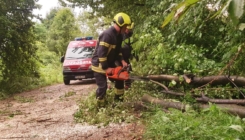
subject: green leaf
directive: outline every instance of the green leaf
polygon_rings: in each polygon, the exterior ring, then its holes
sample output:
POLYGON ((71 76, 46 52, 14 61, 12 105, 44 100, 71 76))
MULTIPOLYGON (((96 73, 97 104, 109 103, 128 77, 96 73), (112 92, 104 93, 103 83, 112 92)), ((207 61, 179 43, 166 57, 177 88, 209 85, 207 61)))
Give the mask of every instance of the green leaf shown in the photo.
POLYGON ((245 28, 245 23, 240 23, 238 29, 239 27, 239 30, 243 31, 245 28))
POLYGON ((190 7, 191 6, 199 1, 200 0, 186 0, 185 2, 181 3, 177 6, 177 8, 176 12, 174 16, 176 19, 176 21, 181 20, 186 13, 190 7))
POLYGON ((232 126, 228 126, 231 128, 235 130, 236 130, 241 133, 245 131, 244 130, 240 125, 230 125, 232 126))
POLYGON ((229 6, 228 13, 229 11, 229 15, 235 25, 237 25, 239 22, 239 18, 243 15, 244 11, 244 0, 232 0, 229 6))
MULTIPOLYGON (((225 11, 227 11, 228 7, 230 4, 232 0, 228 0, 222 7, 222 8, 217 11, 214 15, 209 18, 211 19, 216 17, 220 17, 219 16, 224 14, 225 11)), ((221 1, 217 2, 218 3, 221 1)), ((213 8, 215 8, 214 6, 213 8)))
POLYGON ((174 16, 175 12, 173 10, 165 19, 161 27, 163 28, 171 21, 174 16))
POLYGON ((189 7, 198 2, 200 0, 187 0, 177 5, 176 8, 174 8, 172 12, 167 16, 163 23, 161 27, 164 28, 173 18, 173 16, 176 20, 177 22, 180 19, 182 19, 184 14, 188 11, 189 7))
POLYGON ((173 80, 171 81, 172 85, 176 85, 176 81, 173 80))
POLYGON ((233 0, 230 4, 230 8, 232 8, 231 11, 232 9, 232 14, 235 14, 233 16, 237 17, 238 19, 241 18, 242 14, 243 16, 244 10, 244 5, 245 1, 244 3, 245 0, 233 0))

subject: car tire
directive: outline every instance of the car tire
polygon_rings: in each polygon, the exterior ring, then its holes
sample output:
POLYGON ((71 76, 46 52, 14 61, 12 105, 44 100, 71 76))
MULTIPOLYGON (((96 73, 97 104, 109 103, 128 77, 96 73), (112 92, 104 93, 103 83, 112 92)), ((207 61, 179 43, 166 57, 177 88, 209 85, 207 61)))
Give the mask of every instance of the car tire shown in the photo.
POLYGON ((65 85, 69 85, 70 84, 70 80, 68 79, 64 79, 64 83, 65 85))

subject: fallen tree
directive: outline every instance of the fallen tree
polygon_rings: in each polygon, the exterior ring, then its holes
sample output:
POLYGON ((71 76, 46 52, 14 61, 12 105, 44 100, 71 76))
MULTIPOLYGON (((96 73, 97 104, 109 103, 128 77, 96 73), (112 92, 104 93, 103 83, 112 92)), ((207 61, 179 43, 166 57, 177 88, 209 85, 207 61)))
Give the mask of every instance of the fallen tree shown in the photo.
POLYGON ((155 81, 163 81, 170 82, 173 80, 178 83, 182 83, 184 81, 187 83, 197 87, 198 86, 200 86, 208 84, 211 86, 220 85, 225 85, 230 83, 230 84, 234 85, 234 84, 240 87, 243 87, 245 84, 245 77, 237 76, 233 76, 223 75, 213 76, 197 77, 194 75, 191 74, 187 75, 178 76, 170 75, 150 75, 146 77, 148 78, 155 81), (183 79, 185 80, 180 80, 183 79))
MULTIPOLYGON (((194 97, 196 101, 199 102, 207 103, 209 102, 217 104, 232 104, 245 105, 245 99, 213 99, 209 98, 206 96, 202 94, 201 95, 197 95, 193 94, 192 97, 193 95, 193 99, 194 97)), ((185 94, 180 92, 176 92, 168 90, 163 90, 162 93, 164 93, 176 96, 185 96, 185 94)))
MULTIPOLYGON (((157 98, 155 98, 147 94, 144 94, 142 98, 142 102, 154 104, 162 106, 165 109, 174 108, 183 111, 185 111, 188 106, 187 105, 180 102, 173 102, 165 100, 161 100, 157 98)), ((233 115, 236 115, 242 118, 244 118, 245 116, 245 107, 233 104, 216 104, 218 108, 219 108, 223 111, 229 113, 233 115)), ((205 104, 198 104, 198 107, 202 109, 210 108, 209 107, 209 105, 205 104)))

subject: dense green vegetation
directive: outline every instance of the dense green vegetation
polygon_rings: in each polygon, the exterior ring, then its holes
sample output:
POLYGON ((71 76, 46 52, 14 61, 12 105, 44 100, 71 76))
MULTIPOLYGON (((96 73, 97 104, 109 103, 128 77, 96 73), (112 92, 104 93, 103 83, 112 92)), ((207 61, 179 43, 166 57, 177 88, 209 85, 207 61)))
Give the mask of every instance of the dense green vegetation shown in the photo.
POLYGON ((202 111, 198 113, 192 110, 183 113, 177 110, 171 110, 172 113, 165 113, 161 110, 156 110, 155 114, 150 116, 151 120, 148 124, 147 129, 145 136, 146 139, 162 139, 160 140, 167 139, 179 139, 179 138, 187 140, 204 140, 213 139, 217 140, 222 139, 242 139, 245 137, 244 132, 244 120, 238 117, 232 117, 222 112, 213 105, 209 109, 202 111))
POLYGON ((0 98, 4 98, 12 94, 55 83, 62 81, 62 67, 60 61, 59 62, 61 55, 63 55, 69 41, 73 39, 80 34, 79 26, 75 23, 76 19, 70 8, 53 8, 47 16, 46 18, 42 19, 32 13, 32 10, 39 6, 35 4, 35 1, 31 0, 26 0, 21 2, 11 1, 1 1, 1 15, 0 21, 1 25, 1 41, 0 45, 1 49, 0 54, 0 86, 1 84, 0 93, 0 98), (33 18, 40 19, 41 22, 34 22, 33 18))
MULTIPOLYGON (((139 61, 133 60, 132 63, 134 71, 133 74, 139 75, 158 74, 181 75, 191 73, 197 76, 219 75, 227 74, 244 76, 245 72, 243 66, 245 61, 244 60, 244 1, 234 0, 208 0, 204 1, 198 0, 188 0, 184 1, 180 0, 159 0, 113 1, 109 0, 103 1, 103 9, 100 1, 89 2, 84 0, 67 0, 72 3, 83 7, 92 6, 94 14, 109 17, 113 17, 115 13, 123 11, 129 14, 135 23, 133 40, 137 42, 133 44, 134 51, 139 55, 139 61)), ((161 87, 142 82, 135 82, 132 89, 126 92, 126 99, 124 103, 113 106, 113 100, 110 100, 113 95, 113 91, 108 91, 109 105, 105 108, 98 111, 95 106, 94 92, 91 93, 91 97, 85 100, 81 101, 80 109, 75 115, 77 122, 86 122, 105 125, 109 122, 133 121, 137 121, 141 118, 146 121, 147 126, 146 129, 145 139, 176 139, 180 138, 187 139, 243 139, 244 121, 234 116, 222 112, 214 106, 210 106, 210 109, 202 111, 191 110, 185 113, 173 109, 170 114, 162 112, 158 107, 153 107, 149 113, 145 112, 137 113, 132 114, 132 109, 124 106, 129 102, 133 102, 140 101, 143 94, 146 93, 162 99, 161 87)), ((231 84, 224 87, 218 87, 214 90, 206 88, 205 94, 211 97, 228 98, 237 97, 238 91, 232 91, 225 92, 225 88, 230 88, 231 84)), ((188 93, 192 88, 187 85, 180 85, 172 83, 163 83, 174 90, 188 93)), ((175 101, 182 101, 192 104, 193 100, 187 96, 175 101)))
MULTIPOLYGON (((199 76, 218 75, 225 74, 245 76, 245 59, 244 55, 245 27, 244 0, 168 0, 126 0, 114 1, 110 0, 98 1, 76 0, 66 0, 72 5, 67 5, 64 0, 59 0, 64 7, 58 8, 54 8, 48 13, 46 17, 38 22, 31 20, 36 16, 31 13, 37 6, 34 0, 24 0, 20 1, 10 0, 8 1, 0 0, 0 32, 0 98, 19 92, 59 82, 62 80, 60 58, 63 54, 68 42, 78 36, 85 36, 90 35, 98 38, 97 31, 107 28, 111 23, 113 16, 119 12, 125 12, 131 17, 135 24, 134 34, 132 39, 135 43, 133 45, 134 51, 139 57, 139 61, 132 60, 132 65, 134 70, 133 74, 138 75, 158 74, 181 75, 189 73, 199 76), (80 13, 78 17, 75 17, 71 9, 65 6, 78 6, 84 8, 89 8, 90 10, 80 13)), ((146 93, 159 98, 167 98, 169 97, 159 92, 163 88, 153 84, 142 82, 135 82, 132 88, 126 92, 127 95, 124 102, 120 104, 112 104, 105 108, 98 111, 95 105, 94 90, 88 99, 81 101, 80 109, 75 115, 75 119, 79 122, 86 122, 94 124, 101 124, 105 125, 111 122, 127 122, 138 121, 146 124, 147 128, 145 136, 146 139, 175 139, 180 136, 184 139, 242 139, 245 137, 243 133, 244 129, 244 120, 219 111, 215 106, 211 106, 209 110, 199 111, 191 110, 185 113, 174 110, 172 110, 170 114, 162 112, 158 107, 152 107, 146 112, 134 112, 125 103, 139 101, 143 94, 146 93)), ((223 97, 230 98, 240 93, 237 91, 229 92, 229 94, 223 90, 215 91, 209 90, 206 86, 207 90, 205 93, 214 97, 223 97)), ((173 90, 189 93, 192 88, 187 85, 181 85, 167 82, 163 83, 173 90)), ((177 98, 175 100, 192 104, 192 100, 187 97, 177 98)), ((108 91, 108 99, 112 102, 113 91, 108 91)), ((226 86, 230 88, 231 84, 226 86)))
POLYGON ((13 0, 7 1, 1 0, 0 13, 0 22, 1 26, 0 29, 1 33, 0 38, 0 82, 1 87, 0 89, 0 93, 4 92, 8 92, 13 93, 15 88, 24 88, 20 83, 26 84, 35 83, 39 76, 38 66, 36 65, 37 57, 35 53, 37 48, 34 44, 35 40, 33 29, 34 29, 34 24, 31 20, 32 16, 32 10, 36 3, 32 0, 26 0, 19 2, 13 0))

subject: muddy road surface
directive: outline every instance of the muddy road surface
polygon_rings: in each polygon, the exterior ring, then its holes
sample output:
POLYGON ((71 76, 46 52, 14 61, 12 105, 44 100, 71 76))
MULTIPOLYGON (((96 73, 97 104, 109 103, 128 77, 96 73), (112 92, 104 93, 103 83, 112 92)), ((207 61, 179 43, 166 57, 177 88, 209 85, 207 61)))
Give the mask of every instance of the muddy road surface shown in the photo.
POLYGON ((72 81, 70 85, 58 84, 41 88, 26 92, 15 94, 13 97, 0 101, 0 139, 7 139, 26 140, 30 139, 39 140, 125 140, 140 139, 143 131, 141 127, 134 123, 130 124, 111 124, 105 127, 99 128, 96 126, 80 124, 75 122, 73 115, 79 107, 79 102, 82 98, 86 98, 90 93, 96 89, 96 85, 94 80, 85 80, 83 81, 72 81), (70 93, 74 94, 71 96, 66 96, 70 93))

